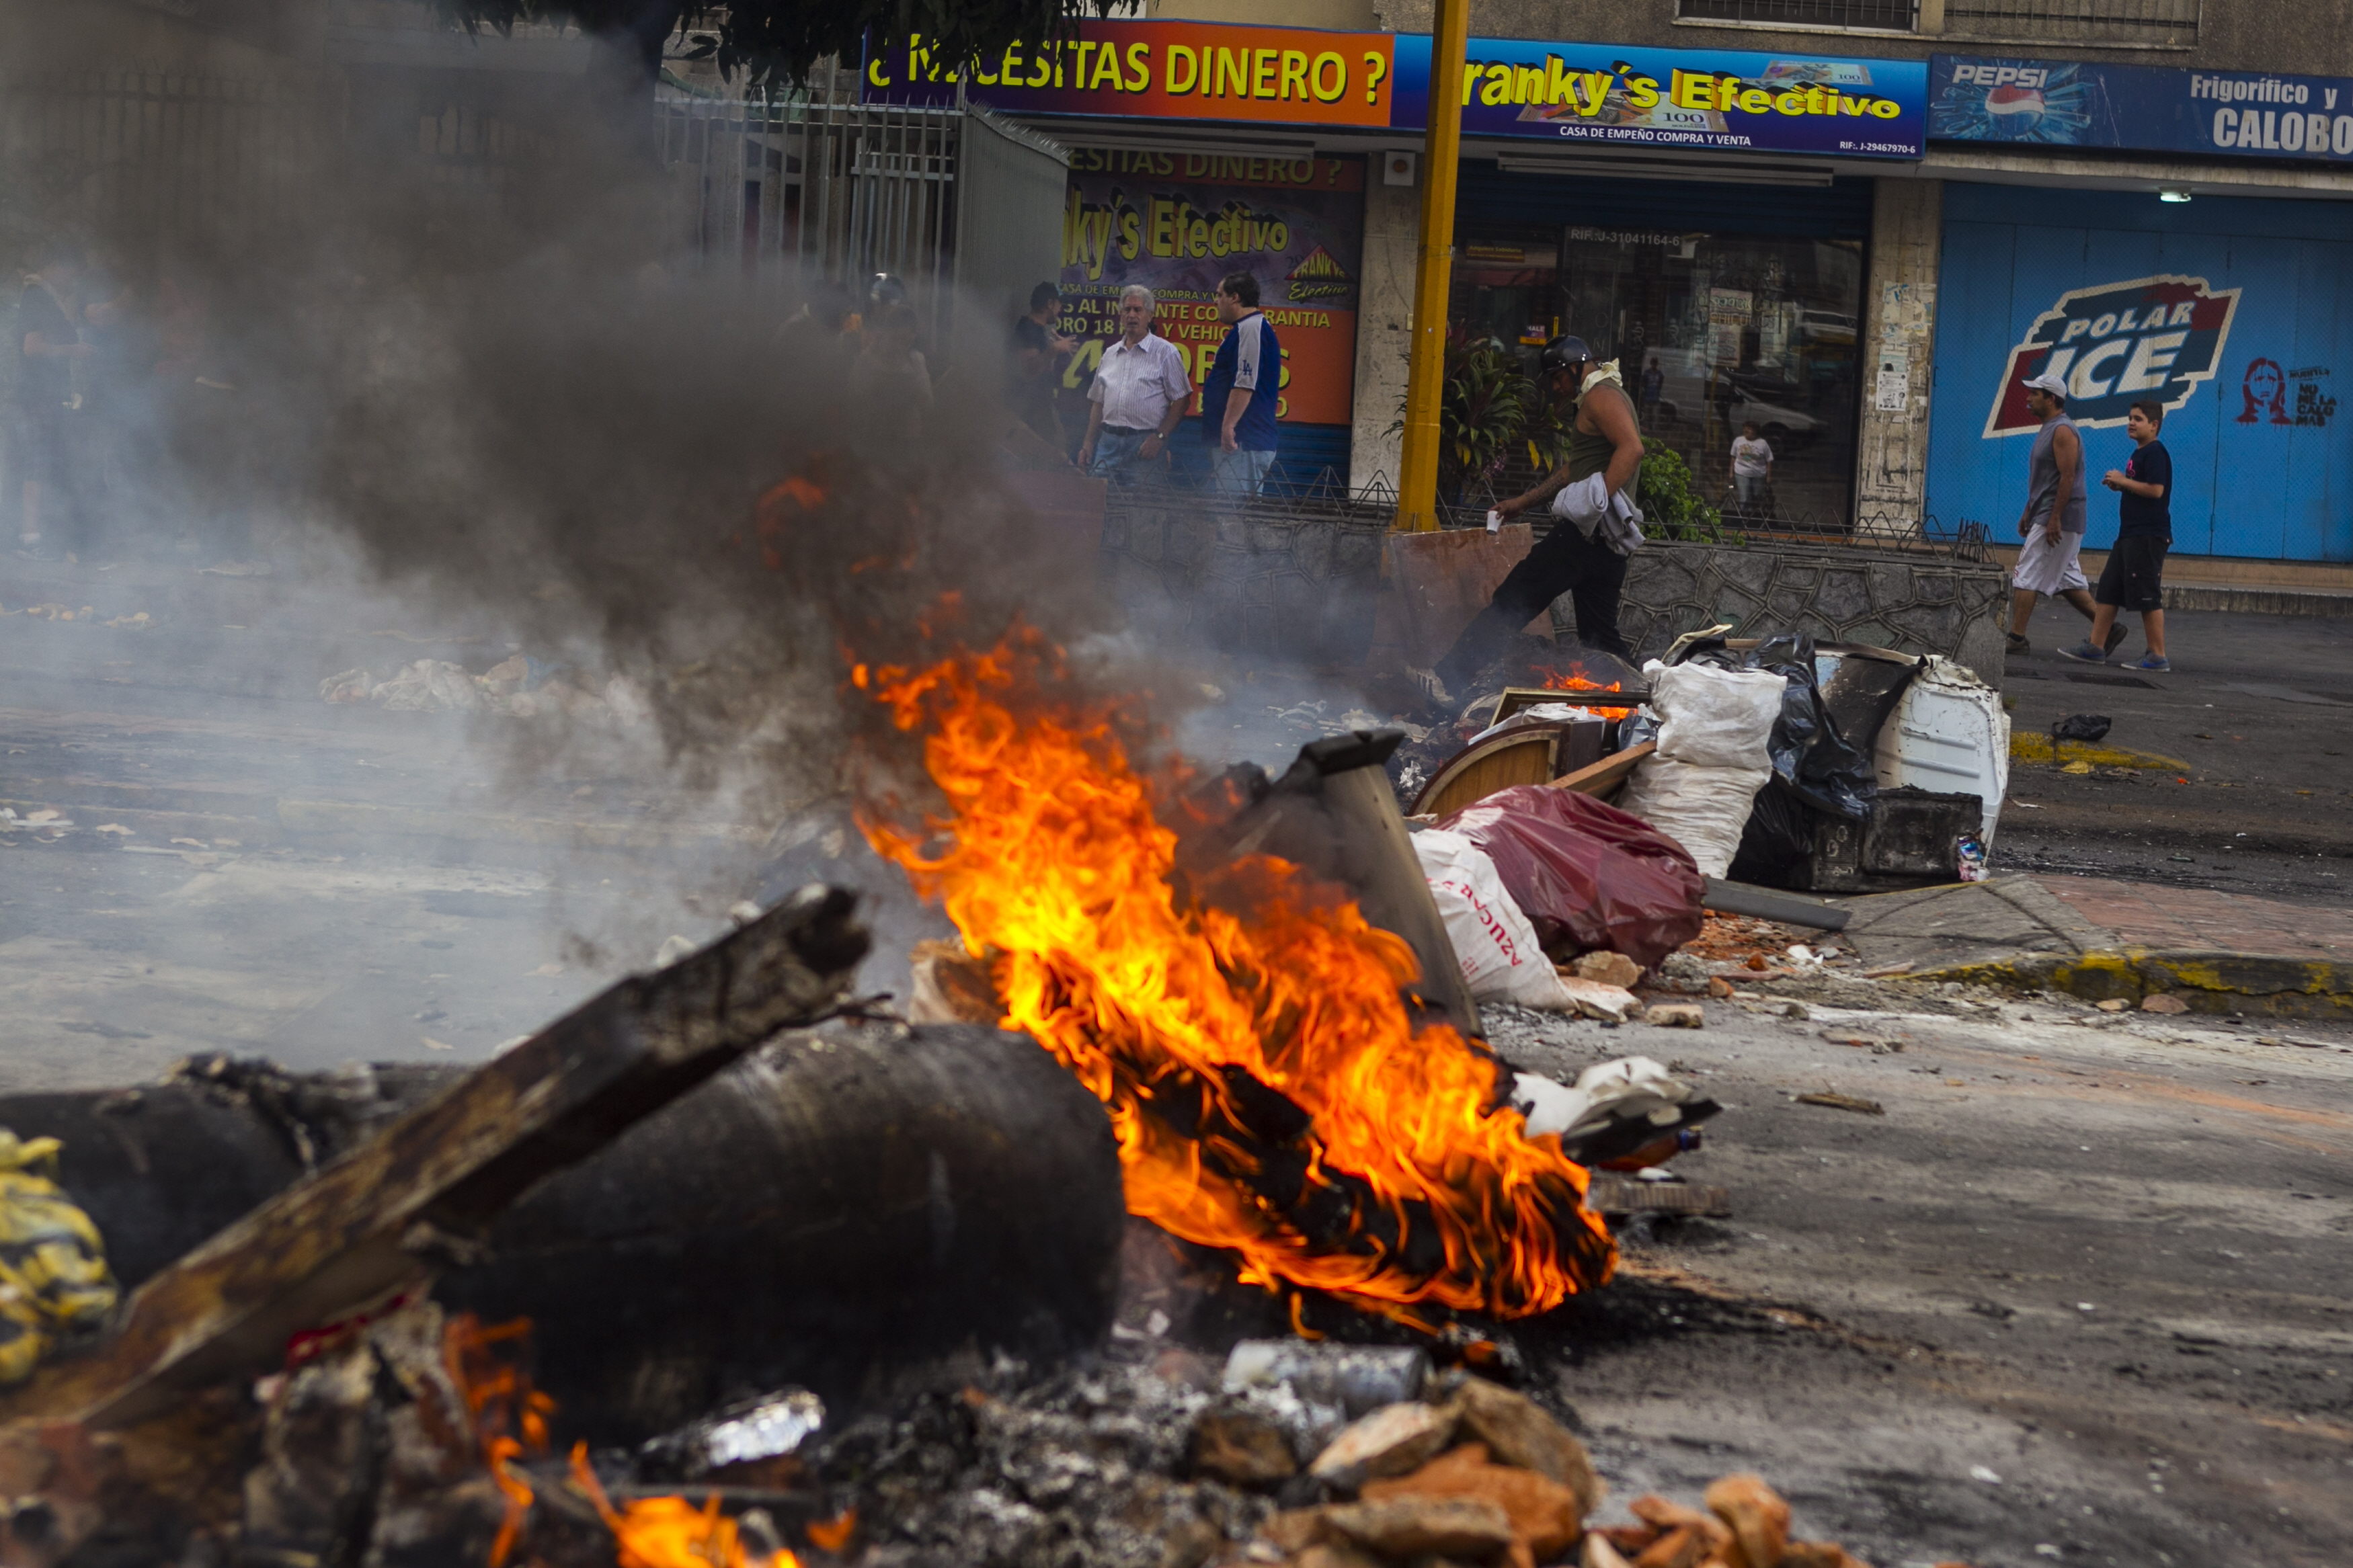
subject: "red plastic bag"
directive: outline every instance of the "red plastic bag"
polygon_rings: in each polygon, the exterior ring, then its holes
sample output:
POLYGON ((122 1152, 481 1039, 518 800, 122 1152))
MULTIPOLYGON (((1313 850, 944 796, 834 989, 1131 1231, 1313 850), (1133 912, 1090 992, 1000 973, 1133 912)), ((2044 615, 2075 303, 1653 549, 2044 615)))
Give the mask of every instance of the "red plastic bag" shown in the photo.
POLYGON ((1701 931, 1704 879, 1683 847, 1643 821, 1588 795, 1545 786, 1525 785, 1503 789, 1439 821, 1435 826, 1464 836, 1490 856, 1508 892, 1533 923, 1546 949, 1614 950, 1651 969, 1701 931))

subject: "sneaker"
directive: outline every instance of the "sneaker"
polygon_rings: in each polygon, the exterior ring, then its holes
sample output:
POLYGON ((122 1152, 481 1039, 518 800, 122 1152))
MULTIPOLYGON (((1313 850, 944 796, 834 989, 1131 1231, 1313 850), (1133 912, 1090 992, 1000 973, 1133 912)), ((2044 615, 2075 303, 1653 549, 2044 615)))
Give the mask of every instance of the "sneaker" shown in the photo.
POLYGON ((2147 672, 2169 673, 2171 667, 2168 658, 2151 654, 2128 668, 2147 672))
POLYGON ((2120 617, 2118 623, 2112 626, 2105 644, 2104 656, 2113 655, 2116 650, 2126 639, 2127 634, 2120 617))
POLYGON ((2016 633, 2005 633, 2007 652, 2011 655, 2022 655, 2031 651, 2031 642, 2025 636, 2016 633))
POLYGON ((2054 649, 2059 657, 2075 661, 2094 664, 2105 664, 2107 658, 2106 653, 2093 645, 2088 638, 2075 647, 2054 649))

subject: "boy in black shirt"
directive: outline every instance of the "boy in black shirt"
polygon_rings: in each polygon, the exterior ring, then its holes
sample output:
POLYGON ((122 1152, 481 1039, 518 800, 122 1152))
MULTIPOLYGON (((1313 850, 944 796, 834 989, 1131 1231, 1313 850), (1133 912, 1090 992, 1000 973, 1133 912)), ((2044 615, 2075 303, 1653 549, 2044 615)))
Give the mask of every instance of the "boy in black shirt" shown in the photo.
POLYGON ((2157 402, 2134 403, 2127 417, 2127 431, 2137 446, 2123 469, 2110 469, 2102 483, 2119 493, 2119 534, 2094 593, 2097 612, 2088 638, 2077 647, 2059 650, 2063 657, 2091 663, 2105 663, 2108 636, 2120 610, 2141 614, 2147 647, 2147 656, 2130 668, 2149 672, 2169 672, 2163 627, 2161 570, 2170 541, 2169 499, 2172 479, 2169 453, 2158 439, 2164 411, 2157 402))

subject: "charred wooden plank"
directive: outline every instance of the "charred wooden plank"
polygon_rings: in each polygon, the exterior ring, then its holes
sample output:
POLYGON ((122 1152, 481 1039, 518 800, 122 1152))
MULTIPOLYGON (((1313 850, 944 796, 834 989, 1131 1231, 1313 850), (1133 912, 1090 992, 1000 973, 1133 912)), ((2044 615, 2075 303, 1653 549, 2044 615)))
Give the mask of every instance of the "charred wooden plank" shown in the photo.
POLYGON ((378 1136, 271 1199, 151 1279, 130 1298, 109 1338, 89 1352, 48 1368, 0 1408, 0 1419, 69 1419, 88 1426, 117 1426, 156 1414, 183 1391, 277 1364, 292 1332, 337 1320, 396 1289, 422 1281, 437 1262, 470 1250, 491 1221, 540 1179, 586 1156, 786 1026, 816 1019, 840 998, 868 944, 846 891, 812 885, 731 935, 661 970, 630 976, 395 1121, 378 1136))

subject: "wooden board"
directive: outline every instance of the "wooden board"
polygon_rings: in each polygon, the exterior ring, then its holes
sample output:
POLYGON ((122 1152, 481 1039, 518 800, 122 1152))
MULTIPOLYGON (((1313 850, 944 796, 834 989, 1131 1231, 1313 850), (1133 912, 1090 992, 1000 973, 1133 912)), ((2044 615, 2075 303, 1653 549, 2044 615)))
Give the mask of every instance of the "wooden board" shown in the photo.
MULTIPOLYGON (((1534 534, 1528 524, 1515 522, 1491 533, 1480 529, 1388 534, 1385 542, 1385 577, 1395 591, 1397 631, 1407 663, 1425 668, 1443 656, 1468 625, 1486 606, 1503 579, 1534 546, 1534 534)), ((1549 607, 1530 622, 1529 631, 1550 636, 1549 607)))
POLYGON ((1585 768, 1549 781, 1550 786, 1590 795, 1606 799, 1614 795, 1639 764, 1656 752, 1656 742, 1647 742, 1616 753, 1585 768))
POLYGON ((1443 816, 1507 787, 1525 784, 1540 785, 1550 782, 1555 774, 1557 726, 1533 726, 1493 737, 1459 752, 1441 766, 1415 800, 1414 816, 1443 816))
POLYGON ((815 1020, 839 1001, 869 944, 848 892, 813 885, 717 942, 655 972, 630 975, 542 1031, 468 1073, 338 1160, 281 1192, 144 1282, 122 1307, 110 1336, 86 1352, 53 1363, 0 1403, 0 1420, 60 1419, 115 1427, 151 1417, 203 1387, 282 1365, 289 1338, 429 1279, 438 1259, 466 1255, 494 1218, 542 1177, 586 1157, 786 1026, 815 1020))

